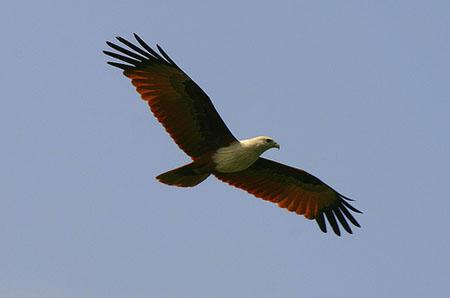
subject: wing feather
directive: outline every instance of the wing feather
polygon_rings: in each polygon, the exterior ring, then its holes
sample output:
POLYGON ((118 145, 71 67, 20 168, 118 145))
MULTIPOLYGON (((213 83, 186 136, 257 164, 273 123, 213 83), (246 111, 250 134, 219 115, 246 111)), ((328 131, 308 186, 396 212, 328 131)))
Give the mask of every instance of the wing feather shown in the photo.
POLYGON ((236 187, 243 189, 257 197, 276 203, 280 207, 304 216, 308 219, 315 219, 321 231, 327 232, 327 221, 336 235, 341 235, 340 224, 346 232, 353 233, 347 221, 358 227, 361 227, 349 210, 358 213, 362 212, 349 204, 350 199, 341 195, 319 179, 308 173, 302 170, 287 166, 277 162, 262 158, 259 158, 254 164, 247 169, 239 172, 231 173, 223 173, 215 172, 214 175, 221 180, 236 187))
POLYGON ((157 46, 160 54, 154 50, 138 35, 134 34, 138 46, 121 37, 117 37, 118 41, 127 48, 108 41, 107 45, 117 52, 104 51, 105 54, 121 62, 107 62, 112 66, 122 69, 125 76, 129 78, 143 100, 147 101, 152 112, 181 149, 194 159, 213 151, 220 147, 227 146, 231 143, 237 141, 225 124, 209 98, 199 86, 187 75, 182 71, 161 47, 157 46))

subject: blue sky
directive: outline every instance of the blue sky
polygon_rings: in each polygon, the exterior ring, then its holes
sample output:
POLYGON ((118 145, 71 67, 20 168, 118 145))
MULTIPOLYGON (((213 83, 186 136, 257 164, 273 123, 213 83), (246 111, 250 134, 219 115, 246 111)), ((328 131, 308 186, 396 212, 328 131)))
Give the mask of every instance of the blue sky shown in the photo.
POLYGON ((0 9, 2 106, 0 110, 0 177, 2 184, 0 191, 0 296, 14 298, 139 297, 445 297, 450 291, 450 222, 449 211, 450 125, 450 6, 449 1, 278 1, 264 4, 259 1, 113 1, 48 1, 5 2, 0 9), (344 237, 321 233, 314 223, 210 178, 194 189, 176 189, 158 183, 153 177, 188 161, 149 112, 127 79, 106 63, 104 42, 120 35, 130 39, 133 31, 138 33, 150 44, 159 43, 209 95, 227 124, 239 139, 263 134, 275 137, 283 149, 267 152, 265 156, 309 171, 356 201, 354 205, 365 212, 357 218, 363 227, 344 237))

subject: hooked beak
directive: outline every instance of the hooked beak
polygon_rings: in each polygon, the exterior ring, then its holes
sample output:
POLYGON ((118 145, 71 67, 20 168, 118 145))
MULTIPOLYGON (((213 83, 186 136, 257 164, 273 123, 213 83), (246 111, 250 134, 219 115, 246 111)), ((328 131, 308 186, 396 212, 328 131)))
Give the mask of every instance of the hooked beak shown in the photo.
POLYGON ((279 150, 280 149, 280 145, 277 143, 275 143, 273 147, 278 149, 279 150))

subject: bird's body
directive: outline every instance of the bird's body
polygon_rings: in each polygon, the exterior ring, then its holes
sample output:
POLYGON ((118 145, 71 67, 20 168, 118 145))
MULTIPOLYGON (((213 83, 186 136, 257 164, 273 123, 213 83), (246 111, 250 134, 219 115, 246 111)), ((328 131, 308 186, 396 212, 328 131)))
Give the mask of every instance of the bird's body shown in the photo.
POLYGON ((254 138, 242 140, 237 140, 224 147, 220 147, 215 150, 206 153, 196 158, 189 164, 162 174, 156 177, 161 182, 170 185, 185 187, 191 187, 200 183, 204 180, 211 174, 219 175, 222 174, 240 172, 247 169, 256 162, 262 153, 271 148, 281 148, 272 138, 265 136, 260 136, 254 138))
POLYGON ((270 138, 265 136, 255 137, 256 138, 247 139, 232 143, 228 146, 219 148, 212 155, 212 160, 215 165, 215 171, 223 173, 227 173, 238 172, 246 169, 252 165, 259 157, 262 153, 271 148, 279 148, 279 145, 270 138))
POLYGON ((339 223, 349 233, 353 233, 347 221, 358 227, 360 226, 350 211, 361 213, 346 201, 352 201, 339 193, 316 177, 302 170, 260 157, 267 149, 280 147, 271 137, 262 136, 238 141, 225 124, 209 98, 197 84, 179 68, 171 58, 158 46, 159 53, 147 45, 139 36, 134 35, 140 47, 119 36, 117 40, 129 48, 125 48, 110 42, 106 43, 119 53, 106 51, 104 53, 125 63, 109 62, 107 63, 123 70, 124 75, 130 78, 143 100, 147 102, 152 112, 180 148, 193 159, 191 163, 167 172, 156 177, 161 183, 183 187, 191 187, 200 183, 212 175, 231 185, 242 189, 260 198, 275 203, 280 207, 304 216, 309 219, 315 219, 322 231, 327 232, 325 217, 335 234, 340 235, 339 223))

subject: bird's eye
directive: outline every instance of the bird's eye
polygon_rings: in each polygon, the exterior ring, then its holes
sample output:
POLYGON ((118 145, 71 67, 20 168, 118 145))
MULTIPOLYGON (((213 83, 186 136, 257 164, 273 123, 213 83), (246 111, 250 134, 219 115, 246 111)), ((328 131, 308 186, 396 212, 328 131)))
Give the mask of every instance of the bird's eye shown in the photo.
POLYGON ((266 139, 266 141, 267 143, 271 143, 273 141, 270 139, 266 139))

